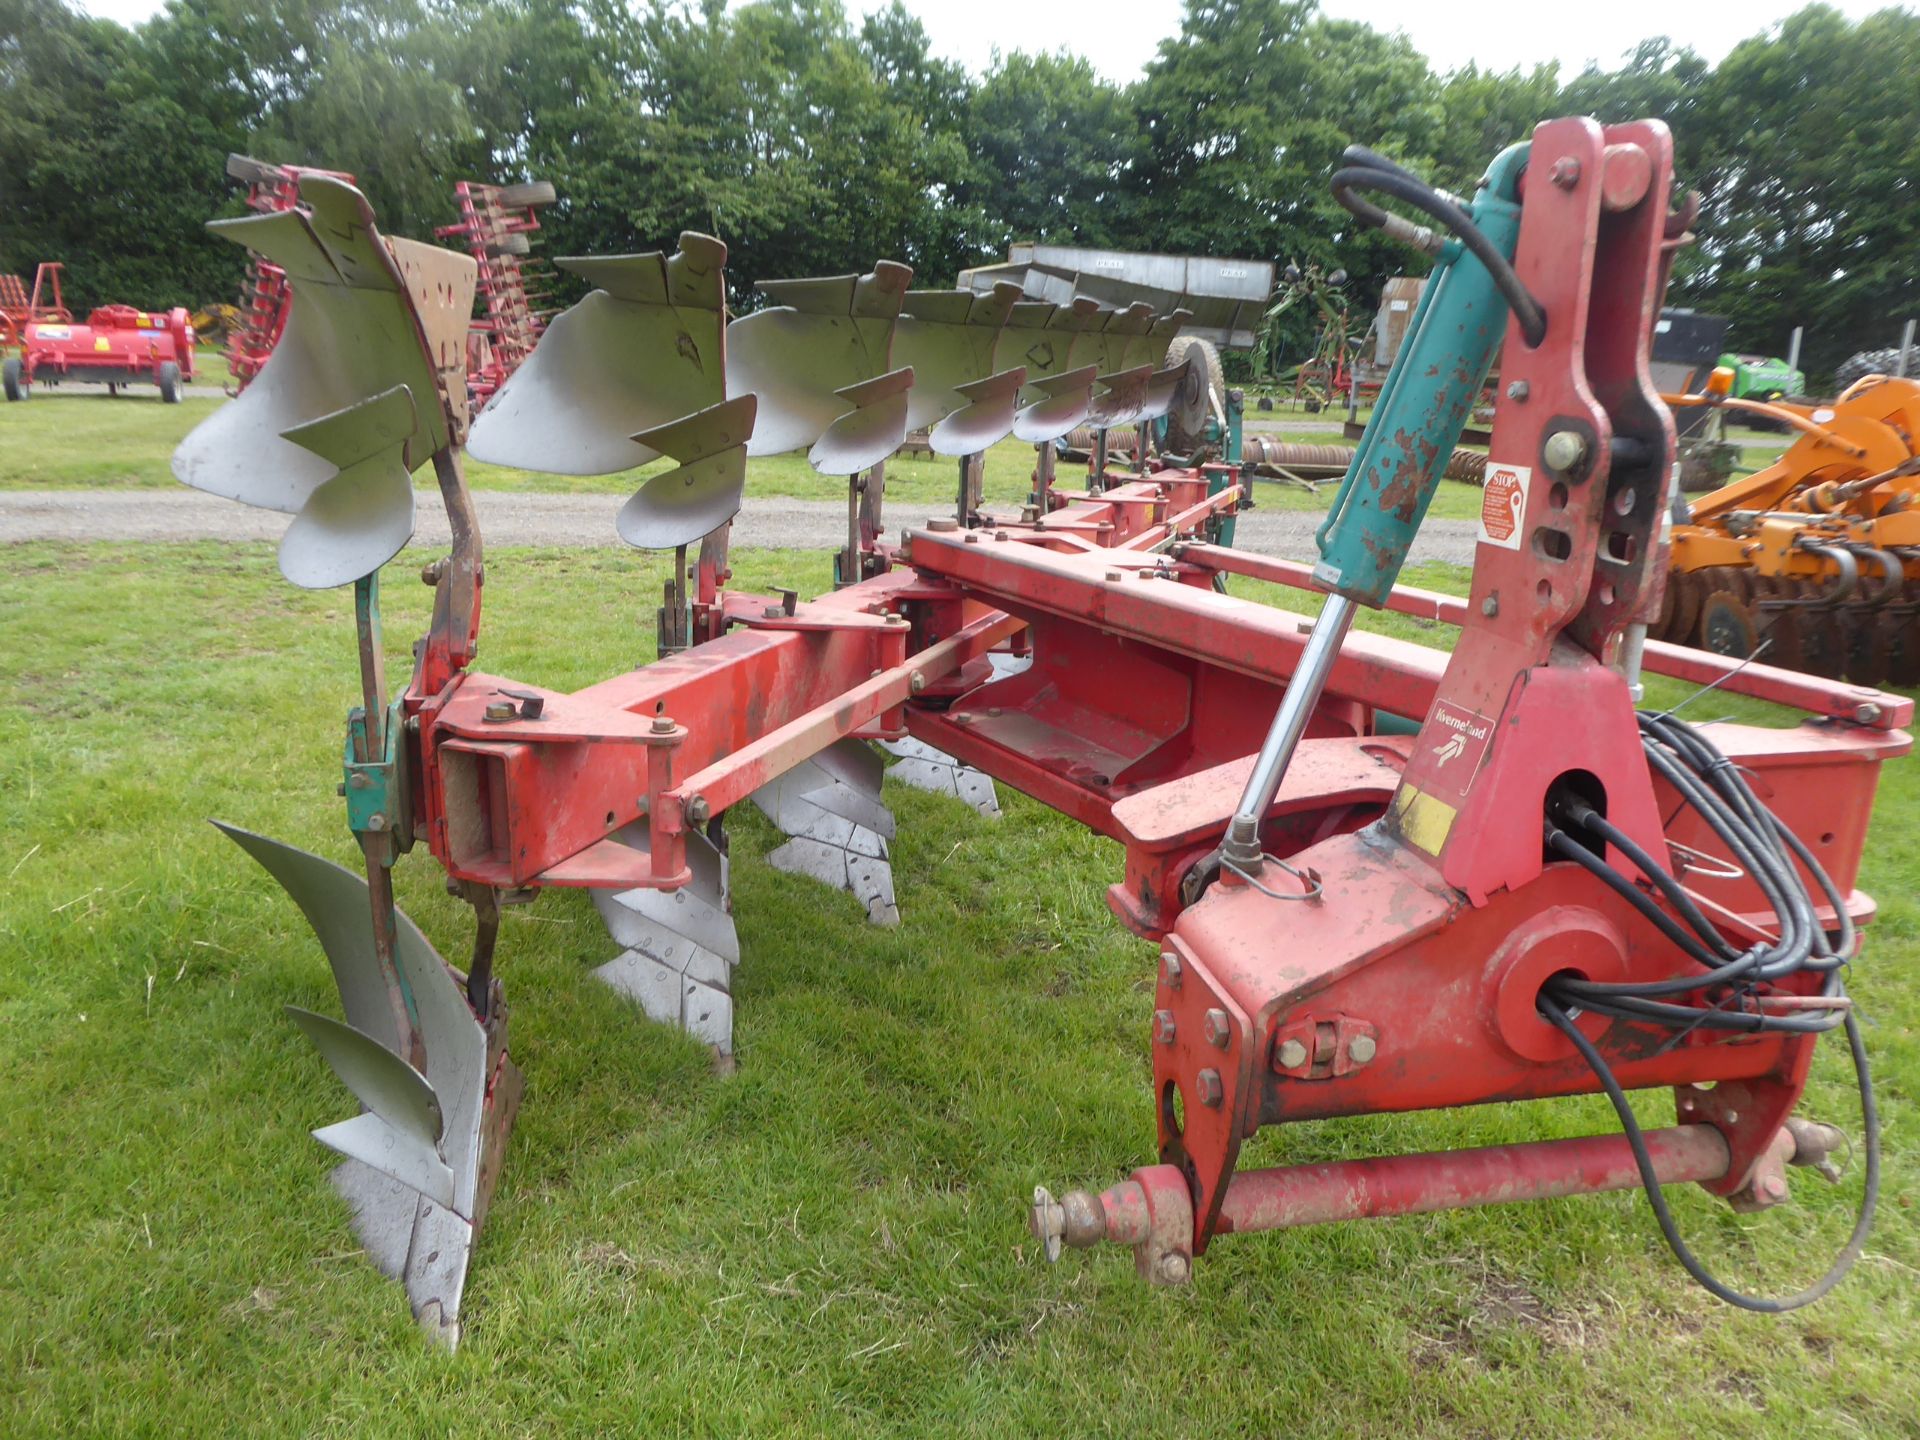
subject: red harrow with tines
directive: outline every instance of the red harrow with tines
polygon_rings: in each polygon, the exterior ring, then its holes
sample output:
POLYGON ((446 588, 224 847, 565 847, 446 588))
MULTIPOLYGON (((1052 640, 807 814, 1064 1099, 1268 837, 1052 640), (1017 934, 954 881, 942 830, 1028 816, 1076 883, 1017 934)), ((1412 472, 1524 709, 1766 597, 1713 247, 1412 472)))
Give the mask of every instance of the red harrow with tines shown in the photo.
POLYGON ((72 322, 72 313, 65 307, 61 289, 62 262, 43 262, 37 267, 31 292, 18 275, 0 273, 0 352, 18 346, 28 324, 43 322, 58 324, 72 322))
MULTIPOLYGON (((227 358, 236 393, 245 389, 265 365, 285 327, 291 302, 285 269, 257 253, 250 251, 241 288, 238 319, 227 330, 227 358)), ((270 164, 234 153, 227 158, 227 175, 247 184, 246 206, 261 215, 294 209, 298 202, 300 180, 303 175, 323 175, 352 185, 352 174, 270 164)))
POLYGON ((483 406, 533 351, 549 317, 531 305, 542 294, 528 289, 528 281, 539 276, 538 262, 529 259, 530 238, 540 227, 534 210, 554 202, 555 192, 551 183, 540 181, 501 187, 465 181, 455 185, 460 222, 436 229, 436 237, 460 241, 477 266, 477 294, 486 314, 472 323, 468 339, 468 390, 473 406, 483 406))
POLYGON ((1157 945, 1153 1000, 1138 1015, 1152 1058, 1158 1160, 1102 1193, 1035 1194, 1031 1222, 1045 1249, 1122 1242, 1152 1283, 1183 1283, 1213 1238, 1234 1232, 1643 1186, 1685 1261, 1659 1187, 1693 1181, 1751 1210, 1784 1202, 1789 1165, 1830 1166, 1840 1133, 1793 1116, 1819 1034, 1844 1029, 1862 1081, 1865 1203, 1842 1260, 1808 1292, 1767 1306, 1799 1305, 1830 1288, 1863 1245, 1878 1176, 1877 1120, 1843 977, 1873 904, 1854 888, 1879 764, 1907 751, 1911 701, 1645 640, 1661 600, 1673 425, 1647 380, 1647 342, 1676 238, 1666 127, 1555 120, 1494 161, 1470 211, 1368 151, 1351 150, 1334 192, 1364 222, 1438 253, 1424 302, 1310 569, 1230 549, 1240 473, 1163 456, 1116 468, 1102 437, 1078 489, 1057 483, 1053 442, 1078 426, 1141 426, 1178 403, 1189 362, 1163 363, 1182 316, 910 288, 907 268, 761 284, 770 305, 729 322, 721 242, 688 232, 675 252, 561 261, 590 284, 473 424, 478 458, 580 475, 652 469, 611 519, 630 546, 675 552, 654 662, 569 693, 475 670, 482 549, 460 463, 471 260, 381 237, 352 187, 304 177, 299 210, 218 225, 296 278, 289 330, 256 386, 187 439, 174 466, 188 484, 292 514, 279 559, 295 584, 354 586, 364 703, 348 716, 343 792, 367 879, 284 844, 230 831, 305 910, 333 967, 345 1019, 295 1014, 363 1111, 320 1132, 371 1259, 405 1282, 414 1312, 448 1342, 520 1089, 494 957, 500 907, 554 888, 589 890, 614 939, 599 978, 732 1061, 736 1037, 727 819, 752 801, 788 836, 771 861, 846 889, 875 923, 897 920, 878 746, 907 754, 888 775, 969 795, 990 814, 998 779, 1117 841, 1126 857, 1108 896, 1119 922, 1157 945), (1238 1170, 1241 1145, 1270 1123, 1604 1091, 1616 1101, 1623 1134, 1268 1170, 1238 1170), (798 451, 849 486, 838 587, 816 600, 729 590, 728 530, 745 497, 750 456, 798 451), (1490 448, 1505 507, 1485 524, 1469 601, 1392 587, 1408 543, 1500 344, 1505 379, 1490 448), (408 683, 391 696, 379 666, 378 573, 412 531, 411 469, 431 459, 453 527, 452 552, 426 567, 437 601, 408 683), (422 845, 476 913, 471 963, 454 970, 393 904, 391 865, 422 845), (886 538, 885 462, 914 425, 958 465, 955 512, 886 538), (1799 728, 1771 729, 1635 713, 1642 668, 1805 710, 1799 728), (1010 434, 1038 447, 1030 503, 1002 515, 980 497, 979 456, 1010 434), (1452 654, 1350 628, 1361 603, 1460 626, 1452 654), (1229 574, 1329 592, 1318 617, 1225 594, 1229 574), (1626 1089, 1670 1089, 1678 1123, 1642 1132, 1626 1089), (1423 212, 1418 225, 1363 198, 1371 190, 1423 212))

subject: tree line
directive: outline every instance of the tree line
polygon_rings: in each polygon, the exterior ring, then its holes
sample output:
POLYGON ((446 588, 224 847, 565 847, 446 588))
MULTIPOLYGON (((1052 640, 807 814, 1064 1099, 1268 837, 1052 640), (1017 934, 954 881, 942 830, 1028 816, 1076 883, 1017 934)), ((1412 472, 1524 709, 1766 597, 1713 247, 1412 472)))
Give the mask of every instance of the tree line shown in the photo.
POLYGON ((552 180, 561 200, 542 214, 547 255, 660 248, 688 227, 724 237, 742 304, 755 279, 844 272, 885 256, 913 265, 918 285, 948 284, 960 268, 1001 258, 1015 238, 1345 267, 1356 311, 1369 312, 1387 275, 1421 268, 1413 255, 1349 223, 1325 184, 1346 144, 1363 142, 1464 194, 1495 150, 1557 114, 1665 118, 1676 130, 1681 182, 1703 196, 1697 244, 1680 258, 1672 300, 1730 315, 1740 348, 1779 352, 1793 324, 1809 327, 1804 363, 1819 373, 1855 349, 1892 343, 1899 320, 1920 308, 1920 15, 1889 9, 1855 22, 1818 3, 1740 44, 1717 66, 1660 38, 1640 42, 1615 69, 1436 72, 1405 38, 1318 13, 1314 0, 1188 0, 1178 33, 1160 42, 1135 81, 1116 85, 1070 54, 1004 53, 979 77, 932 55, 925 30, 899 1, 855 23, 836 0, 694 0, 178 0, 132 31, 49 0, 0 0, 0 272, 64 259, 72 302, 203 303, 235 293, 239 252, 204 235, 203 221, 242 209, 223 162, 229 151, 355 173, 392 233, 424 236, 453 218, 453 180, 552 180))

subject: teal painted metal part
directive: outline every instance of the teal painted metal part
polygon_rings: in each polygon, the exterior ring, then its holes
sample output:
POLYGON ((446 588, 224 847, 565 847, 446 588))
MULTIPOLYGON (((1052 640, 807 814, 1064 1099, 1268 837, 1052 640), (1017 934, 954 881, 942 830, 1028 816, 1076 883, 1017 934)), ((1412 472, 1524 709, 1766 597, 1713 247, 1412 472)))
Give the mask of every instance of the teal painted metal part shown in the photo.
MULTIPOLYGON (((1232 467, 1230 472, 1217 473, 1208 488, 1209 496, 1217 494, 1229 485, 1244 486, 1245 478, 1242 468, 1244 406, 1239 391, 1229 390, 1224 398, 1227 422, 1222 453, 1223 464, 1232 467)), ((1237 521, 1236 516, 1227 516, 1219 521, 1216 532, 1218 545, 1233 547, 1237 521)), ((1210 434, 1219 431, 1218 420, 1210 419, 1207 424, 1210 434)))
MULTIPOLYGON (((347 803, 349 828, 357 835, 391 834, 396 849, 403 852, 412 846, 410 790, 404 770, 404 755, 399 742, 405 722, 401 701, 397 699, 370 717, 365 705, 350 710, 343 752, 344 782, 340 790, 347 803)), ((377 653, 380 642, 378 571, 355 582, 356 630, 377 653)))
MULTIPOLYGON (((1509 308, 1485 267, 1455 240, 1443 247, 1337 497, 1316 535, 1320 556, 1313 578, 1320 587, 1376 609, 1384 603, 1397 578, 1506 330, 1509 308)), ((1470 209, 1471 218, 1503 256, 1513 258, 1519 229, 1518 181, 1529 151, 1523 143, 1506 149, 1490 166, 1470 209)))
POLYGON ((349 828, 357 834, 391 833, 400 849, 408 849, 411 838, 409 791, 405 779, 398 737, 403 732, 404 720, 400 701, 395 700, 382 717, 376 746, 368 743, 365 709, 356 706, 349 714, 344 750, 344 786, 349 828), (378 757, 364 762, 355 757, 363 752, 378 757))

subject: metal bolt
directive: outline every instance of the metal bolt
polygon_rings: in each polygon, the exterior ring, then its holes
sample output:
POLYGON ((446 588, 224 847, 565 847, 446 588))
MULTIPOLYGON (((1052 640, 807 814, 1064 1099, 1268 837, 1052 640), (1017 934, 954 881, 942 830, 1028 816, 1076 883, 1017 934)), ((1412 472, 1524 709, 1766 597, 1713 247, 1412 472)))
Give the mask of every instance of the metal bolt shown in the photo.
POLYGON ((1729 1110, 1724 1113, 1723 1119, 1728 1124, 1738 1124, 1740 1117, 1738 1110, 1729 1110))
POLYGON ((1784 1176, 1774 1175, 1766 1178, 1762 1185, 1762 1191, 1766 1198, 1776 1202, 1784 1201, 1788 1197, 1789 1188, 1784 1176))
POLYGON ((1186 1256, 1175 1252, 1170 1252, 1161 1256, 1155 1269, 1160 1283, 1167 1285, 1185 1284, 1190 1273, 1190 1262, 1186 1256))
POLYGON ((1170 1045, 1174 1042, 1177 1032, 1175 1018, 1170 1010, 1162 1009, 1155 1012, 1155 1035, 1160 1043, 1170 1045))
POLYGON ((925 690, 927 683, 925 675, 916 671, 911 674, 909 684, 910 693, 916 695, 920 694, 925 690))
POLYGON ((1516 379, 1508 384, 1505 391, 1507 398, 1519 402, 1523 402, 1527 400, 1530 394, 1530 387, 1528 381, 1516 379))
POLYGON ((420 578, 423 584, 430 586, 437 585, 445 563, 444 559, 437 559, 424 565, 420 573, 420 578))
POLYGON ((662 714, 654 717, 651 723, 651 733, 658 735, 671 735, 677 728, 675 721, 669 716, 662 714))
POLYGON ((686 820, 691 824, 700 825, 708 821, 711 813, 710 804, 704 796, 695 795, 687 801, 684 812, 686 820))
POLYGON ((1180 988, 1183 974, 1182 963, 1177 953, 1167 950, 1161 954, 1162 972, 1168 988, 1176 990, 1180 988))
POLYGON ((387 819, 384 814, 376 812, 367 817, 367 826, 369 830, 377 832, 384 831, 387 827, 387 819))
POLYGON ((1873 702, 1866 702, 1857 706, 1855 710, 1855 718, 1858 723, 1865 725, 1875 724, 1881 717, 1883 711, 1880 705, 1873 702))
POLYGON ((1490 618, 1496 616, 1499 612, 1499 603, 1497 595, 1491 593, 1483 599, 1481 606, 1481 613, 1485 616, 1490 618))
POLYGON ((977 531, 968 531, 964 537, 964 542, 970 544, 975 544, 979 543, 979 535, 977 531))
POLYGON ((1355 1065, 1364 1065, 1373 1059, 1377 1051, 1376 1041, 1371 1035, 1361 1034, 1356 1036, 1349 1042, 1348 1051, 1350 1059, 1355 1065))
POLYGON ((905 616, 895 613, 888 613, 885 618, 885 623, 894 626, 903 626, 908 623, 905 616))
POLYGON ((1110 582, 1123 580, 1124 576, 1122 571, 1116 569, 1114 570, 1108 570, 1105 575, 1105 579, 1110 582))
POLYGON ((489 722, 503 722, 513 719, 516 713, 514 705, 506 701, 489 702, 484 708, 483 719, 489 722))
POLYGON ((1542 455, 1547 466, 1554 471, 1563 472, 1572 471, 1584 461, 1587 453, 1587 443, 1583 436, 1573 430, 1561 430, 1548 437, 1543 447, 1542 455))
POLYGON ((1307 1058, 1306 1046, 1298 1038, 1290 1038, 1280 1045, 1277 1054, 1280 1064, 1286 1069, 1295 1069, 1304 1064, 1307 1058))
POLYGON ((1581 173, 1581 166, 1579 160, 1571 156, 1563 156, 1556 160, 1550 170, 1550 178, 1553 184, 1560 188, 1570 190, 1578 183, 1581 173))
POLYGON ((1219 1071, 1211 1068, 1200 1070, 1197 1080, 1200 1100, 1203 1106, 1217 1109, 1221 1107, 1224 1099, 1224 1088, 1219 1071))
POLYGON ((1218 1048, 1225 1048, 1228 1042, 1230 1031, 1229 1019, 1225 1011, 1217 1008, 1207 1010, 1204 1019, 1204 1032, 1209 1043, 1218 1048))
POLYGON ((926 528, 930 531, 938 533, 946 533, 958 530, 959 526, 957 519, 950 517, 935 517, 928 520, 926 528))

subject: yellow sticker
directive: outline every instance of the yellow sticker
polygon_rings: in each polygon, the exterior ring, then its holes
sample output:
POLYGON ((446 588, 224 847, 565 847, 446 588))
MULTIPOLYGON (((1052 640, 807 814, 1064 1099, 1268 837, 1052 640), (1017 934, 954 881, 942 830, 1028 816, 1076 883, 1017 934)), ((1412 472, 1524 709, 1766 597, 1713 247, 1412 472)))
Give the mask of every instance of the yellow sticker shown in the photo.
POLYGON ((95 338, 94 345, 95 352, 104 352, 110 350, 110 342, 104 337, 95 338))
POLYGON ((1459 813, 1454 806, 1408 784, 1403 784, 1397 792, 1389 812, 1401 835, 1410 843, 1431 856, 1439 857, 1459 813))

